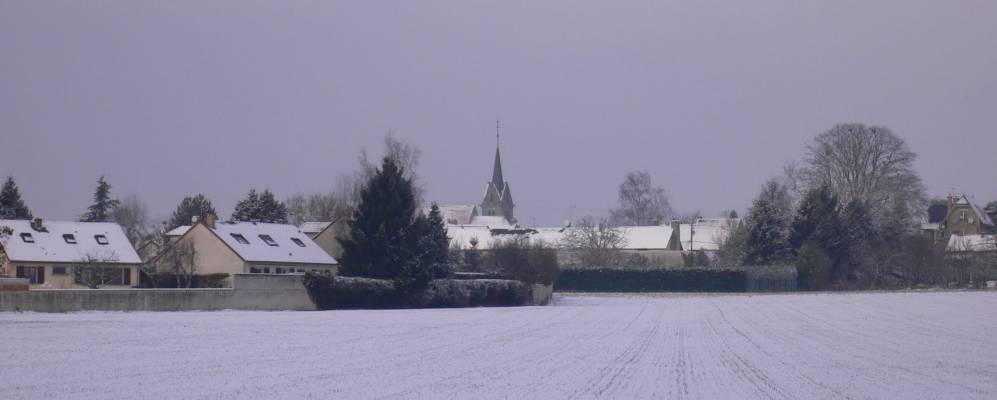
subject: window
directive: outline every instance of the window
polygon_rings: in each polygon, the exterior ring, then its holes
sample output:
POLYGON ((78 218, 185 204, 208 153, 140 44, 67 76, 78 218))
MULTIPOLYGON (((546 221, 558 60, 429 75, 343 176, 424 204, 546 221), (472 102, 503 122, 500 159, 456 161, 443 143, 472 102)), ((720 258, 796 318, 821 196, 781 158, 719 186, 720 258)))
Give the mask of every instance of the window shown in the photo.
POLYGON ((28 279, 30 284, 45 284, 44 267, 32 267, 16 266, 16 277, 21 278, 28 279))
MULTIPOLYGON (((100 285, 131 285, 131 271, 127 268, 101 268, 92 272, 91 278, 100 285)), ((83 278, 83 276, 75 275, 74 278, 75 283, 84 285, 88 283, 83 278)))
POLYGON ((109 243, 108 239, 105 235, 101 234, 96 234, 98 235, 94 235, 94 237, 96 241, 99 245, 108 245, 109 243))
POLYGON ((270 272, 270 268, 268 267, 263 267, 263 273, 265 274, 269 274, 270 272))
POLYGON ((285 272, 284 268, 278 267, 277 267, 275 271, 276 274, 285 274, 285 272))
POLYGON ((66 275, 67 272, 66 267, 60 266, 54 266, 53 269, 53 275, 66 275))
POLYGON ((967 219, 967 215, 966 211, 960 211, 959 216, 959 220, 962 221, 966 221, 967 219))
POLYGON ((249 243, 247 239, 242 235, 237 233, 234 233, 230 234, 237 242, 248 245, 249 243))
POLYGON ((252 273, 257 274, 262 272, 260 268, 254 267, 250 267, 250 273, 252 273))
POLYGON ((293 237, 292 236, 291 241, 300 247, 305 247, 305 243, 301 240, 298 238, 293 237))
POLYGON ((65 242, 69 244, 77 244, 77 240, 73 234, 63 234, 62 236, 65 242))
POLYGON ((35 241, 31 233, 21 233, 20 236, 23 241, 27 243, 35 243, 35 241))
POLYGON ((268 235, 262 234, 258 237, 270 246, 278 246, 277 242, 270 236, 268 235))

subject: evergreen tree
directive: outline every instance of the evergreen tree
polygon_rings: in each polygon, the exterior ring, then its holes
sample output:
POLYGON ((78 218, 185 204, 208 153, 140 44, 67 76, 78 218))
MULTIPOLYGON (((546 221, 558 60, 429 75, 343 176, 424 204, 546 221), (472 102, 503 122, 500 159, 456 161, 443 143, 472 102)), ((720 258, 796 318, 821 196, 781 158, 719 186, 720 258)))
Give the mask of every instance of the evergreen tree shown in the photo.
POLYGON ((789 241, 791 218, 791 202, 787 189, 776 181, 768 181, 762 188, 760 195, 753 202, 747 218, 747 232, 745 244, 745 265, 766 265, 783 263, 789 260, 791 253, 789 241))
POLYGON ((361 189, 359 203, 350 220, 350 239, 339 238, 344 252, 340 260, 341 265, 340 274, 347 276, 359 276, 383 279, 394 279, 400 275, 402 266, 409 256, 406 251, 408 237, 415 227, 415 200, 411 182, 404 177, 402 169, 389 158, 385 158, 382 165, 361 189))
POLYGON ((13 177, 9 176, 0 191, 0 219, 28 220, 32 219, 32 215, 29 209, 25 204, 13 177))
POLYGON ((377 170, 361 191, 359 205, 350 219, 350 237, 338 239, 343 248, 340 273, 346 276, 359 276, 394 280, 397 287, 407 296, 424 288, 433 278, 445 276, 450 272, 449 247, 444 224, 438 208, 434 206, 429 216, 416 215, 416 201, 412 184, 392 158, 385 156, 381 169, 377 170))
POLYGON ((829 279, 845 277, 839 269, 848 259, 848 233, 839 216, 839 209, 837 197, 826 184, 807 191, 800 203, 792 225, 792 231, 790 242, 794 250, 798 252, 806 246, 814 247, 797 258, 801 281, 811 288, 818 288, 827 283, 829 279), (829 262, 829 267, 823 266, 825 257, 829 262))
POLYGON ((257 194, 256 189, 251 189, 245 198, 236 204, 232 217, 232 221, 251 222, 278 223, 283 224, 287 224, 287 209, 285 205, 276 199, 272 192, 266 190, 261 194, 257 194))
POLYGON ((196 194, 198 195, 185 197, 177 207, 172 216, 166 229, 171 230, 177 227, 191 224, 193 217, 197 216, 199 220, 203 220, 208 214, 217 214, 210 200, 206 198, 203 194, 196 194))
POLYGON ((103 175, 98 180, 98 184, 93 197, 94 203, 88 207, 88 211, 81 216, 80 222, 107 222, 112 221, 112 213, 114 209, 118 204, 118 200, 111 198, 111 185, 106 181, 103 175))

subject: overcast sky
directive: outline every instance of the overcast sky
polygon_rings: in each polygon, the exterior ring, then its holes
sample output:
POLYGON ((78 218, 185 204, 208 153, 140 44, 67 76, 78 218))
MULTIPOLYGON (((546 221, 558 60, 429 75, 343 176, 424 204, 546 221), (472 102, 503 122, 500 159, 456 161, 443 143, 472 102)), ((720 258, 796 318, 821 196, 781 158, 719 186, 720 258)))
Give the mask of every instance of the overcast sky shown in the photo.
POLYGON ((34 214, 52 219, 75 218, 86 210, 98 176, 105 173, 117 195, 138 194, 157 216, 166 217, 185 195, 204 192, 226 218, 248 188, 271 189, 279 196, 330 190, 337 175, 353 170, 360 149, 379 151, 382 137, 389 130, 421 147, 429 199, 445 204, 479 203, 491 174, 496 118, 501 118, 503 162, 522 224, 558 224, 570 215, 601 214, 616 203, 617 187, 626 171, 646 168, 669 192, 675 209, 713 215, 726 208, 746 209, 764 180, 779 173, 785 162, 800 158, 809 139, 841 121, 888 126, 920 155, 917 165, 931 196, 966 192, 982 204, 997 197, 997 1, 750 1, 622 2, 462 1, 444 2, 52 1, 0 1, 0 174, 13 174, 34 214))

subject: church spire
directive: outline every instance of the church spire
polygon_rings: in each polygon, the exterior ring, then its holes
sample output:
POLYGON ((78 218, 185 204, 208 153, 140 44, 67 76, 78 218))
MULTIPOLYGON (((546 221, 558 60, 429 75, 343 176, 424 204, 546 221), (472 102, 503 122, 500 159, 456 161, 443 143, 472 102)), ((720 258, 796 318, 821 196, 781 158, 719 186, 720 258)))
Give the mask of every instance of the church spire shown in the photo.
POLYGON ((492 183, 501 195, 504 190, 505 183, 502 172, 499 147, 500 145, 499 120, 496 120, 496 149, 494 161, 492 183))

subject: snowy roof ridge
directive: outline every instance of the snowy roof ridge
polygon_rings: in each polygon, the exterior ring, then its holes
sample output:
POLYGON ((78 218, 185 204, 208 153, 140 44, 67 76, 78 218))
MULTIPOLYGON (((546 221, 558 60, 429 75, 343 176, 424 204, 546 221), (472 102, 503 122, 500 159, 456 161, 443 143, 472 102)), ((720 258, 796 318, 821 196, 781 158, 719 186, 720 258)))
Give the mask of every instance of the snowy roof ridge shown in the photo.
POLYGON ((43 230, 35 230, 32 226, 32 221, 24 220, 0 220, 0 226, 10 227, 14 232, 0 244, 11 261, 22 262, 76 263, 94 257, 107 264, 141 264, 141 259, 119 225, 115 223, 107 223, 64 221, 42 221, 43 230))

